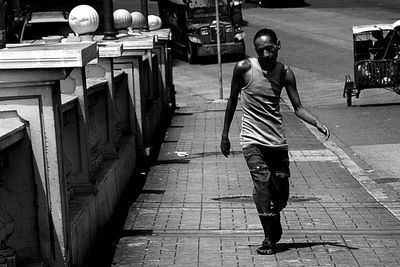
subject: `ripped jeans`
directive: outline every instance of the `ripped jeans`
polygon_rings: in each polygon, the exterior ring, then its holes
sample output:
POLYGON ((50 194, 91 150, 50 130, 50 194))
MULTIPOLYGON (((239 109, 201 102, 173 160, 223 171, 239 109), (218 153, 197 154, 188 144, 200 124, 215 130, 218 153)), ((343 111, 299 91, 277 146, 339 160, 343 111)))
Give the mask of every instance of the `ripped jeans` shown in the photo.
POLYGON ((280 212, 286 207, 289 196, 289 178, 290 176, 288 151, 275 149, 253 145, 251 145, 242 149, 251 175, 254 186, 253 193, 253 199, 256 206, 265 235, 265 242, 269 242, 275 244, 280 240, 282 233, 282 227, 280 221, 280 212))

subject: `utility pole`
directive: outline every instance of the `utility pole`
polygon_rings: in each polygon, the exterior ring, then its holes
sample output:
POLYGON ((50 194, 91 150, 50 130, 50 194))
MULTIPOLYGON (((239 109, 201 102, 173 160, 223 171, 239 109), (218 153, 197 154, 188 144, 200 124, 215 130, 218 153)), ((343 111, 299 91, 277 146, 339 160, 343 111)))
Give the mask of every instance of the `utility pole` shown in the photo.
POLYGON ((6 4, 5 0, 0 0, 0 49, 5 47, 6 45, 6 4))
POLYGON ((219 74, 219 87, 220 99, 223 99, 223 92, 222 73, 221 52, 220 35, 220 30, 219 11, 219 5, 218 0, 215 0, 216 17, 216 21, 217 39, 217 54, 218 58, 219 74))

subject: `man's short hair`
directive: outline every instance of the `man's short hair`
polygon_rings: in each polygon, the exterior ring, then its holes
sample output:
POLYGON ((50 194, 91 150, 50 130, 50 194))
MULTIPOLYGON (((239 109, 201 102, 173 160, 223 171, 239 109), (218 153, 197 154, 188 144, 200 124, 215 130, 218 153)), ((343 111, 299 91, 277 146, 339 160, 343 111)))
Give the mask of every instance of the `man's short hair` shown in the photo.
POLYGON ((266 28, 259 30, 254 36, 253 40, 253 44, 255 44, 256 39, 262 36, 268 36, 270 37, 272 42, 276 44, 278 40, 276 33, 272 30, 267 28, 266 28))

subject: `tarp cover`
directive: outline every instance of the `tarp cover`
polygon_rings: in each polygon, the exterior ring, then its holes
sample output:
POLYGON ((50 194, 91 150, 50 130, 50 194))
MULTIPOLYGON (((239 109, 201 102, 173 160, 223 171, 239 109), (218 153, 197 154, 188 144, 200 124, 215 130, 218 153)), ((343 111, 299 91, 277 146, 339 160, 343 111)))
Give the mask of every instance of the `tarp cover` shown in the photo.
POLYGON ((388 31, 389 30, 393 30, 393 25, 391 24, 376 24, 372 25, 367 25, 353 26, 353 34, 359 34, 361 33, 375 31, 380 30, 384 30, 388 31))

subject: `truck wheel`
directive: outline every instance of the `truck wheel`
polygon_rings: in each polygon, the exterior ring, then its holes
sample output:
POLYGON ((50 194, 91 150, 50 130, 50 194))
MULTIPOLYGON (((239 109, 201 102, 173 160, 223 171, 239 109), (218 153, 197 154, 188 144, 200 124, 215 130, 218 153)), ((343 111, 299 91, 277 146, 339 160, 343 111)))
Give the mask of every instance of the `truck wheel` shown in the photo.
POLYGON ((346 93, 347 102, 347 106, 350 106, 348 107, 352 106, 352 92, 351 88, 350 90, 348 89, 346 93))
POLYGON ((191 42, 188 42, 187 49, 186 48, 187 52, 187 60, 189 64, 194 64, 196 60, 196 50, 194 46, 191 42))

